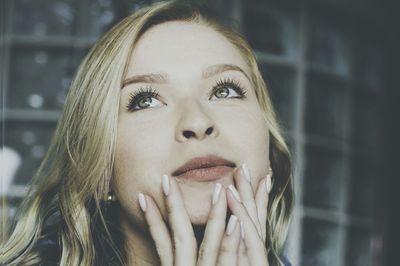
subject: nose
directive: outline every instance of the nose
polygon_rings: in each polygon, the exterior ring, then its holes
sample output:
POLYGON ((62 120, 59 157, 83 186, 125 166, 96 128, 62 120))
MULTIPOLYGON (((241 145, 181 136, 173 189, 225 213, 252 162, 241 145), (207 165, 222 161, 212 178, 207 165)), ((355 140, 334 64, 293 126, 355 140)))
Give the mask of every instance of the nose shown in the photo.
POLYGON ((208 137, 216 137, 218 134, 218 129, 209 114, 205 112, 198 102, 190 101, 192 102, 187 102, 180 105, 180 111, 179 111, 181 115, 176 128, 176 139, 181 142, 185 142, 192 138, 202 140, 208 137))

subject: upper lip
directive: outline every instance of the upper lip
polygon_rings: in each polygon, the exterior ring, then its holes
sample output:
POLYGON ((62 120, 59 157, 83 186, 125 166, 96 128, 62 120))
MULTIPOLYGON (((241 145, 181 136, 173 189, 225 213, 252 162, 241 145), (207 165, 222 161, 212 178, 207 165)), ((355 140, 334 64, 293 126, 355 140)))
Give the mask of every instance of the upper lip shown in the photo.
POLYGON ((171 174, 174 176, 178 176, 188 171, 195 169, 206 168, 218 166, 228 166, 233 168, 237 165, 231 161, 215 155, 207 155, 209 156, 200 157, 196 157, 188 161, 177 169, 171 174))

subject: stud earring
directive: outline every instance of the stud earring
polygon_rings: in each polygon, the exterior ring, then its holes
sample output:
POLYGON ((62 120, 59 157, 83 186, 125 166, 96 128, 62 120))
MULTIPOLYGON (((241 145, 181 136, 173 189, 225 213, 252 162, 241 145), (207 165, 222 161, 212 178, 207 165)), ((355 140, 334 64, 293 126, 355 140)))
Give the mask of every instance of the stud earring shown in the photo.
POLYGON ((109 204, 114 202, 116 201, 116 197, 114 193, 110 191, 109 193, 108 191, 107 198, 107 203, 109 203, 109 204))

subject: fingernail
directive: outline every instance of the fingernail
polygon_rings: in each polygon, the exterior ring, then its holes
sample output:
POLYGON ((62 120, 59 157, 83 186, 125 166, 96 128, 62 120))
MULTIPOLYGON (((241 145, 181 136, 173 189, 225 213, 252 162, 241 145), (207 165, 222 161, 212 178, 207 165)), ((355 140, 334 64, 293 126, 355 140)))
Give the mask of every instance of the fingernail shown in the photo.
POLYGON ((143 212, 147 211, 146 210, 146 201, 144 195, 141 193, 139 193, 138 196, 139 204, 143 212))
POLYGON ((162 185, 163 191, 166 197, 167 196, 168 196, 170 188, 169 179, 168 175, 164 174, 162 177, 162 185))
POLYGON ((271 175, 269 174, 267 174, 266 185, 266 189, 268 194, 269 194, 272 188, 271 185, 272 187, 271 179, 271 175))
POLYGON ((227 235, 231 235, 235 228, 237 221, 237 217, 235 215, 231 215, 226 229, 226 233, 227 235))
POLYGON ((244 227, 243 222, 240 222, 241 236, 241 237, 244 241, 244 235, 245 231, 244 233, 244 227))
POLYGON ((248 167, 246 163, 245 162, 242 166, 242 171, 246 180, 250 183, 251 182, 250 173, 248 167))
POLYGON ((222 187, 220 183, 216 183, 215 186, 213 194, 212 203, 214 206, 218 201, 221 189, 221 187, 222 187))
POLYGON ((239 193, 232 184, 230 185, 228 186, 230 187, 228 187, 232 193, 234 197, 237 201, 241 202, 241 201, 239 193))

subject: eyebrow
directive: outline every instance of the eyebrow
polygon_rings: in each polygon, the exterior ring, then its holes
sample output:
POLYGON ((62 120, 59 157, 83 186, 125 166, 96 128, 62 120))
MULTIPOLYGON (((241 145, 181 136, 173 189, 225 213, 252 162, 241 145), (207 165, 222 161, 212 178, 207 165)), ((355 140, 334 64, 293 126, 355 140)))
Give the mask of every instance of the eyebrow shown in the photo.
MULTIPOLYGON (((168 75, 165 73, 150 73, 146 74, 136 75, 128 78, 123 81, 121 89, 130 84, 139 83, 167 83, 169 79, 168 75)), ((218 74, 222 73, 226 71, 238 71, 245 75, 250 82, 250 78, 244 70, 238 66, 233 64, 216 64, 218 65, 213 65, 206 68, 202 73, 202 79, 206 79, 218 74)))

